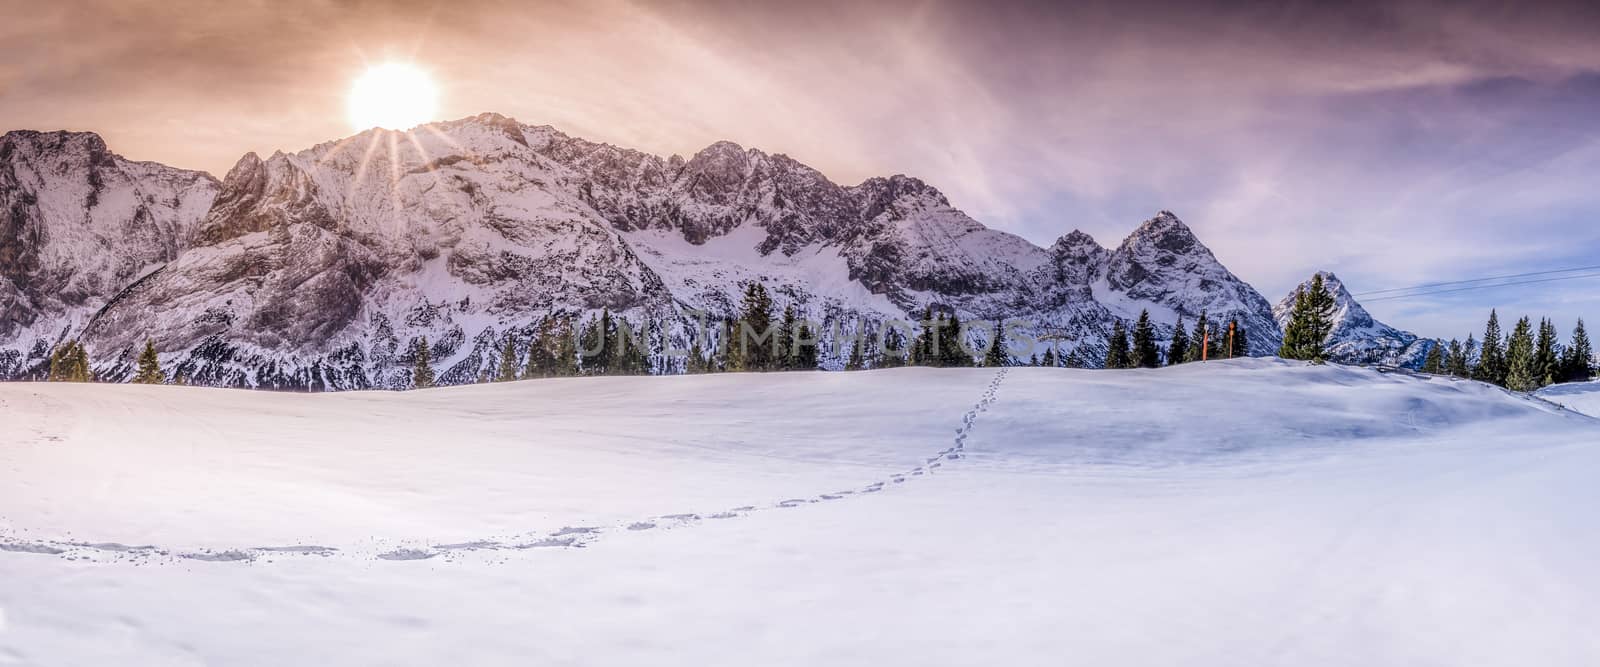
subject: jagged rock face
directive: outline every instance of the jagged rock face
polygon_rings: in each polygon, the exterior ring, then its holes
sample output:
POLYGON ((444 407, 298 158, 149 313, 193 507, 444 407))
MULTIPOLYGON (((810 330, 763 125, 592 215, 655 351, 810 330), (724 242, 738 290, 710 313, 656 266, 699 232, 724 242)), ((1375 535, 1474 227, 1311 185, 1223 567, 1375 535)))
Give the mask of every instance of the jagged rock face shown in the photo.
MULTIPOLYGON (((1180 317, 1242 318, 1256 354, 1275 352, 1279 335, 1266 300, 1232 274, 1169 212, 1150 220, 1112 252, 1076 231, 1046 249, 974 221, 923 181, 900 175, 843 187, 787 157, 718 142, 688 159, 662 157, 591 142, 488 114, 402 133, 375 130, 292 154, 245 155, 219 185, 210 180, 203 215, 189 205, 182 238, 148 261, 154 273, 128 272, 86 303, 94 315, 74 324, 106 378, 123 378, 146 337, 155 340, 166 367, 197 383, 277 387, 346 388, 403 386, 412 342, 426 336, 442 382, 469 382, 494 365, 503 334, 525 334, 548 314, 586 316, 606 308, 630 320, 663 322, 657 345, 685 346, 698 310, 714 318, 735 314, 745 284, 766 283, 777 304, 849 331, 890 319, 918 319, 927 308, 958 311, 965 320, 1023 319, 1093 365, 1102 360, 1111 323, 1149 309, 1164 337, 1180 317)), ((53 231, 55 219, 0 217, 24 238, 53 231)), ((15 243, 0 248, 20 268, 39 262, 15 243)), ((7 203, 22 201, 21 188, 6 185, 7 203)))
MULTIPOLYGON (((1413 333, 1402 331, 1376 320, 1354 298, 1340 279, 1330 272, 1319 272, 1323 279, 1325 287, 1335 298, 1334 325, 1325 343, 1329 359, 1337 363, 1358 364, 1381 364, 1420 368, 1431 348, 1437 343, 1430 339, 1421 339, 1413 333)), ((1312 279, 1308 279, 1292 291, 1274 307, 1273 312, 1281 328, 1288 327, 1297 294, 1310 288, 1312 279)))
POLYGON ((689 242, 698 245, 748 223, 767 230, 759 250, 764 255, 778 250, 790 255, 809 243, 836 240, 858 217, 853 209, 856 203, 847 190, 831 182, 819 172, 784 155, 770 155, 729 142, 714 143, 685 162, 679 158, 664 159, 630 150, 568 137, 548 127, 528 128, 538 152, 572 169, 582 180, 582 199, 621 231, 656 229, 676 230, 689 242))
POLYGON ((99 136, 90 133, 14 131, 0 137, 0 349, 0 377, 18 376, 42 361, 50 348, 83 323, 114 294, 189 247, 195 226, 211 204, 219 185, 208 174, 127 160, 109 151, 99 136))

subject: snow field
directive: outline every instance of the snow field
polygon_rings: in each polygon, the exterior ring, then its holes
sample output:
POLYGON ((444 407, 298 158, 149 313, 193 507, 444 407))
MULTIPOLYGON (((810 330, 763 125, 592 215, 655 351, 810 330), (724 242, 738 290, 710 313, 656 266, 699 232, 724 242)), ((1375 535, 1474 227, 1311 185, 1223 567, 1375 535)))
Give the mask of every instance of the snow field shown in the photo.
POLYGON ((1263 360, 1236 360, 1147 371, 904 369, 885 371, 543 381, 389 394, 292 395, 175 388, 0 385, 0 544, 58 544, 73 540, 159 545, 172 555, 137 557, 78 547, 50 554, 0 551, 0 664, 358 664, 957 665, 990 664, 1243 665, 1589 665, 1600 655, 1590 621, 1600 609, 1600 580, 1592 576, 1600 421, 1473 382, 1263 360), (300 544, 339 548, 324 554, 256 550, 240 563, 183 559, 179 551, 300 544), (520 531, 538 539, 583 538, 564 549, 436 548, 446 540, 509 540, 520 531))

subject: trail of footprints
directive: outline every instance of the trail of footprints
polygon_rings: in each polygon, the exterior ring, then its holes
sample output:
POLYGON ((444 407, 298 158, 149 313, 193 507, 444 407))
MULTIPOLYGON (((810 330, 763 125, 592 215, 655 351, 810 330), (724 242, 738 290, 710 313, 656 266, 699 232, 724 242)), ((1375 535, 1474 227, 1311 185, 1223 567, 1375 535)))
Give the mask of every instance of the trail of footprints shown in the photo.
MULTIPOLYGON (((747 505, 704 515, 693 513, 668 514, 620 524, 609 528, 598 526, 568 526, 552 532, 525 534, 516 538, 388 548, 371 555, 375 559, 388 561, 409 561, 442 558, 450 561, 453 555, 464 552, 511 551, 582 548, 612 533, 681 528, 705 521, 731 519, 757 512, 792 508, 879 492, 917 477, 934 474, 947 463, 964 459, 966 441, 979 416, 996 401, 997 393, 1009 370, 1003 367, 987 386, 979 401, 963 415, 951 445, 912 469, 893 474, 857 489, 846 489, 804 498, 789 498, 763 506, 747 505)), ((219 550, 180 551, 150 546, 131 546, 122 544, 56 541, 11 541, 0 535, 0 552, 54 555, 70 560, 97 561, 130 561, 136 564, 177 560, 207 562, 249 562, 285 556, 331 557, 343 553, 339 548, 316 545, 269 546, 219 550)))

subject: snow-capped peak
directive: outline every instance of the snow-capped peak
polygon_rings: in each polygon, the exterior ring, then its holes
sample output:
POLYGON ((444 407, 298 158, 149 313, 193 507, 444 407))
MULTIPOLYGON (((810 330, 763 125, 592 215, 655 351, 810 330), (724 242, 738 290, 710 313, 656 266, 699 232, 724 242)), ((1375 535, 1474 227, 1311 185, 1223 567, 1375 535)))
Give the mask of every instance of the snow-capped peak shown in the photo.
POLYGON ((1400 330, 1378 321, 1356 300, 1343 282, 1331 271, 1319 271, 1295 288, 1272 309, 1280 327, 1288 327, 1297 295, 1309 289, 1315 276, 1321 275, 1325 289, 1334 297, 1335 307, 1333 317, 1334 325, 1325 343, 1331 360, 1344 363, 1376 363, 1417 367, 1422 363, 1428 351, 1437 342, 1426 339, 1420 339, 1414 334, 1400 330))
POLYGON ((1122 316, 1132 318, 1148 303, 1158 307, 1151 311, 1158 321, 1173 322, 1179 317, 1192 321, 1204 312, 1213 322, 1236 319, 1246 332, 1251 350, 1258 354, 1275 351, 1282 336, 1272 314, 1270 304, 1252 287, 1231 273, 1174 213, 1164 210, 1142 224, 1110 254, 1104 274, 1104 296, 1097 292, 1097 297, 1109 302, 1132 302, 1121 310, 1122 316))

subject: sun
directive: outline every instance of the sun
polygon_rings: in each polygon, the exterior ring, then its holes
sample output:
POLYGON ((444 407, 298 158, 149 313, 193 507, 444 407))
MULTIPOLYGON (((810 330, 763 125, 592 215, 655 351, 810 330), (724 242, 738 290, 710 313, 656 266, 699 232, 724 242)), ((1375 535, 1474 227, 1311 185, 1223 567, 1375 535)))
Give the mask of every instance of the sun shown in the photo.
POLYGON ((355 80, 349 93, 348 104, 349 120, 355 130, 359 131, 375 127, 396 130, 405 130, 433 120, 437 110, 438 90, 428 73, 414 64, 391 62, 371 67, 355 80))

